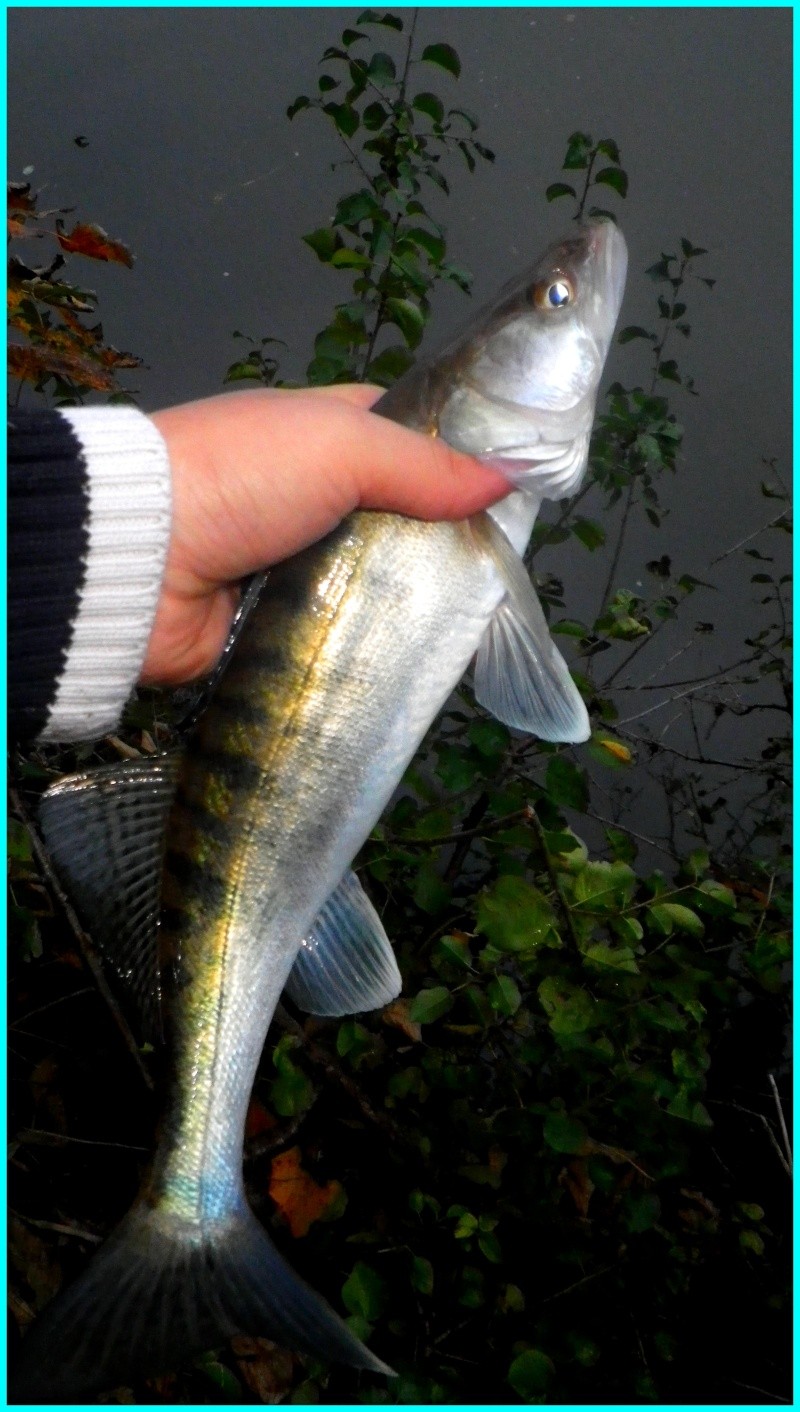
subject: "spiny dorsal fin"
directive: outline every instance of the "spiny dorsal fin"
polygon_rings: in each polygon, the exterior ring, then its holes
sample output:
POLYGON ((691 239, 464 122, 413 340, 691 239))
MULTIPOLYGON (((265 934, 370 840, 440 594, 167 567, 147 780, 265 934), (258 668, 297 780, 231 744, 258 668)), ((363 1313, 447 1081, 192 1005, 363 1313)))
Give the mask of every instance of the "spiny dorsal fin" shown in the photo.
POLYGON ((167 816, 174 794, 179 754, 127 761, 66 776, 44 793, 38 812, 44 838, 54 864, 92 938, 111 967, 127 987, 141 1015, 149 1039, 160 1032, 160 992, 157 947, 161 870, 167 816))
POLYGON ((523 563, 499 527, 488 516, 470 522, 482 547, 492 555, 506 586, 506 593, 484 636, 477 655, 474 683, 476 699, 502 723, 552 742, 577 743, 588 739, 592 731, 586 708, 564 660, 553 641, 540 604, 523 563))
POLYGON ((316 918, 312 928, 302 942, 286 987, 288 995, 301 1009, 316 1015, 336 1016, 382 1008, 400 993, 402 982, 391 945, 378 915, 355 874, 348 871, 316 918))

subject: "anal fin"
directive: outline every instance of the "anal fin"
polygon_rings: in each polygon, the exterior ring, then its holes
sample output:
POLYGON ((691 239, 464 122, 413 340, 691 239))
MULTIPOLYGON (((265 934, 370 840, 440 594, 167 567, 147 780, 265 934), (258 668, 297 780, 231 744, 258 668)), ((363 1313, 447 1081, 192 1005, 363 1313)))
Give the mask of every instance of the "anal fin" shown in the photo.
POLYGON ((312 928, 303 940, 286 987, 288 995, 302 1009, 315 1015, 336 1016, 382 1008, 400 993, 402 982, 392 948, 379 917, 354 872, 348 871, 316 918, 312 928))

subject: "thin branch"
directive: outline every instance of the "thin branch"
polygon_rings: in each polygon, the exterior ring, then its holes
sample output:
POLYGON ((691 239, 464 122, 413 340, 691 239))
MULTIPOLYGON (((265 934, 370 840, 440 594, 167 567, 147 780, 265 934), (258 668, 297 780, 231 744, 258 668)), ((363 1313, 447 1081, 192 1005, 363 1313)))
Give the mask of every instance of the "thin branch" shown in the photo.
POLYGON ((9 1214, 28 1226, 49 1231, 79 1239, 95 1244, 101 1244, 104 1238, 97 1234, 76 1226, 60 1223, 56 1223, 33 1218, 16 1211, 10 1211, 9 1214))
POLYGON ((792 1163, 792 1151, 787 1128, 781 1103, 780 1097, 774 1075, 770 1072, 768 1078, 777 1110, 779 1123, 788 1165, 788 1169, 791 1175, 792 1163))
POLYGON ((631 479, 628 489, 628 495, 618 533, 614 552, 604 588, 600 600, 597 615, 599 617, 610 595, 623 547, 628 521, 633 507, 636 481, 631 479))
POLYGON ((786 511, 785 509, 764 525, 739 541, 721 554, 710 561, 709 568, 723 561, 752 540, 774 527, 777 522, 785 516, 786 511))
POLYGON ((571 943, 577 955, 581 954, 580 944, 569 904, 563 893, 561 886, 561 881, 555 868, 548 848, 543 827, 534 807, 530 805, 530 821, 537 836, 554 892, 558 899, 560 908, 571 943))

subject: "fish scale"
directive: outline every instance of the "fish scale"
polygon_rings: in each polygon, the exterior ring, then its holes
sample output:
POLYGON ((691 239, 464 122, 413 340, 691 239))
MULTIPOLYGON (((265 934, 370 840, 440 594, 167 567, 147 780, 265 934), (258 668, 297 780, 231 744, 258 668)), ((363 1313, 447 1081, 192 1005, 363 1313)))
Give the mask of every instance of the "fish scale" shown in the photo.
POLYGON ((376 413, 424 430, 501 468, 516 489, 488 513, 460 523, 434 524, 372 511, 355 512, 324 540, 272 571, 180 760, 138 760, 61 780, 43 796, 40 818, 51 854, 102 952, 147 1008, 160 978, 168 1058, 167 1092, 156 1155, 136 1203, 78 1280, 59 1294, 25 1339, 14 1401, 70 1399, 179 1365, 236 1332, 264 1335, 293 1348, 383 1374, 392 1372, 286 1264, 247 1206, 241 1173, 244 1126, 252 1084, 269 1024, 284 987, 301 1008, 330 1017, 381 1007, 397 994, 402 982, 380 919, 349 866, 387 803, 425 733, 475 654, 475 698, 501 721, 547 740, 580 742, 591 732, 585 706, 555 645, 521 558, 543 496, 559 499, 576 488, 584 472, 598 383, 621 301, 626 261, 624 241, 612 224, 597 219, 553 246, 437 357, 418 365, 376 403, 376 413))

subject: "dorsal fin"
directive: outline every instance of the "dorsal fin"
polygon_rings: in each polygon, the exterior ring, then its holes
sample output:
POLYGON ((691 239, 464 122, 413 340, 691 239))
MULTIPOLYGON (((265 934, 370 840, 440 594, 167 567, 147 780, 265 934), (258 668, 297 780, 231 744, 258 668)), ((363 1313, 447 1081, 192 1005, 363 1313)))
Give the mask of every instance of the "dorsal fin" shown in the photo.
POLYGON ((125 985, 138 1008, 148 1039, 160 1034, 160 990, 157 951, 159 904, 165 827, 174 792, 180 756, 176 754, 133 760, 65 776, 43 794, 38 813, 44 838, 54 864, 100 952, 125 985))

